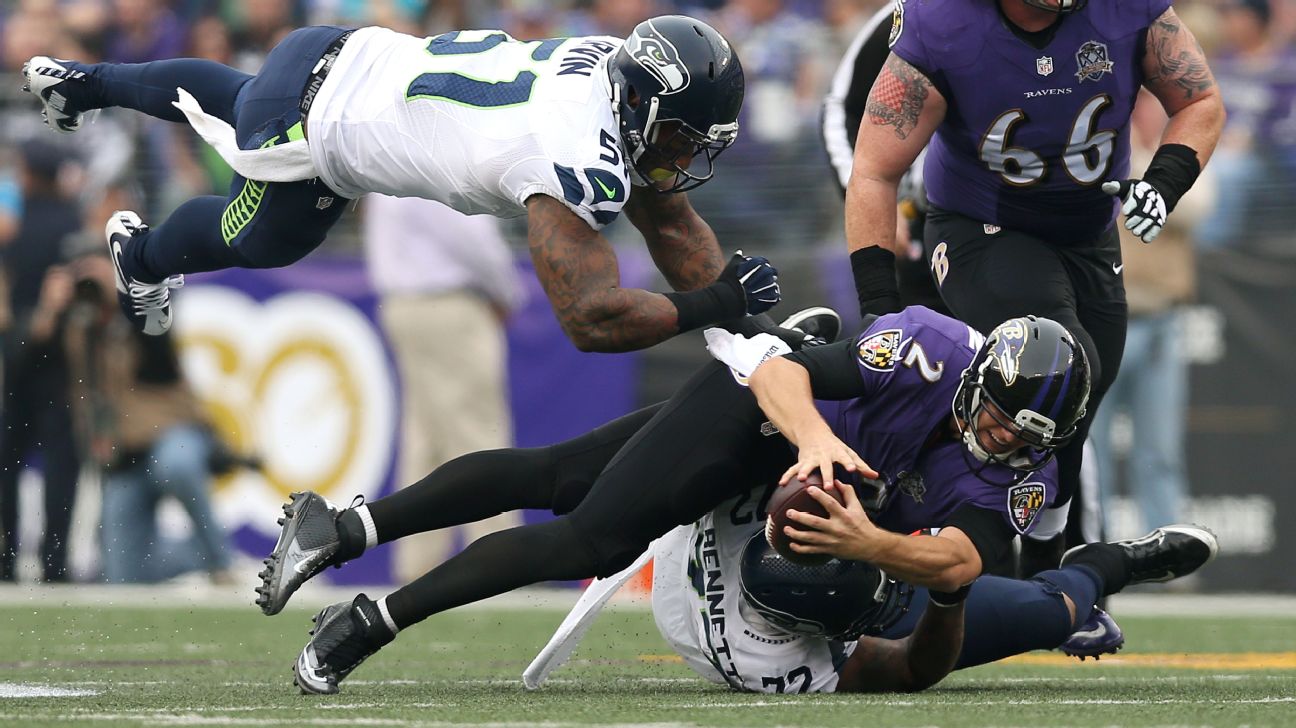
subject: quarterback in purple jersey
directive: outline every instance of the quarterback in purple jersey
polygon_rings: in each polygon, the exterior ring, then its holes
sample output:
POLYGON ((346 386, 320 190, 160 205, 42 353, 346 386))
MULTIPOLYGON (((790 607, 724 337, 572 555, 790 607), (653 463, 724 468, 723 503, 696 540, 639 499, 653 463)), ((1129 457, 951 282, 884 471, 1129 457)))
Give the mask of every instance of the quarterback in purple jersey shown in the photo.
POLYGON ((532 583, 613 575, 631 564, 655 539, 742 494, 758 500, 769 484, 842 466, 843 477, 857 482, 886 528, 941 527, 939 535, 907 537, 877 528, 861 507, 796 534, 804 548, 871 562, 897 577, 940 593, 957 592, 1003 555, 1014 533, 1029 531, 1054 490, 1052 451, 1073 436, 1088 399, 1089 377, 1085 354, 1072 336, 1056 322, 1027 316, 1005 322, 985 336, 947 317, 920 307, 876 319, 858 336, 789 353, 761 364, 748 380, 717 361, 706 365, 668 401, 625 416, 570 441, 547 447, 477 452, 448 462, 412 486, 370 503, 339 510, 315 493, 296 493, 284 508, 283 531, 263 573, 258 602, 266 614, 277 614, 300 585, 327 566, 340 565, 380 543, 521 508, 547 508, 558 518, 485 536, 423 577, 376 601, 364 595, 325 608, 294 669, 296 684, 307 693, 337 693, 341 679, 398 633, 431 615, 532 583), (832 425, 817 410, 814 397, 821 399, 832 425))
MULTIPOLYGON (((1073 439, 1058 451, 1060 505, 1070 500, 1075 511, 1082 447, 1092 416, 1117 372, 1123 351, 1127 314, 1115 217, 1122 210, 1127 228, 1151 243, 1184 192, 1192 185, 1216 145, 1224 119, 1223 105, 1201 48, 1165 0, 901 0, 893 11, 890 55, 871 90, 858 135, 846 206, 847 237, 862 310, 875 314, 898 309, 892 257, 897 183, 924 146, 928 148, 924 171, 929 213, 924 235, 925 257, 943 299, 953 314, 983 332, 1007 318, 1034 313, 1057 321, 1073 333, 1087 352, 1093 371, 1093 400, 1073 439), (1170 116, 1159 150, 1140 179, 1129 170, 1129 116, 1140 87, 1154 94, 1170 116)), ((1084 541, 1074 518, 1067 528, 1068 541, 1084 541)))

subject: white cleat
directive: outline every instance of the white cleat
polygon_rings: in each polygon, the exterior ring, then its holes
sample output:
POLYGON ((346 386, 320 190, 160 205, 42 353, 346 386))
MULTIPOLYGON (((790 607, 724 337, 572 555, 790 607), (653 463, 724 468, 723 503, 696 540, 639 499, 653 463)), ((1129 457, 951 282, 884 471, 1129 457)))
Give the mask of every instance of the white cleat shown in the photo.
POLYGON ((156 283, 146 283, 126 276, 121 266, 121 258, 124 246, 129 242, 132 236, 148 229, 136 213, 129 211, 118 211, 113 213, 106 225, 105 232, 111 259, 114 267, 119 304, 133 325, 147 335, 158 336, 169 330, 173 321, 170 302, 170 289, 181 288, 184 284, 183 275, 174 275, 156 283))
POLYGON ((79 129, 83 120, 83 112, 70 107, 64 83, 84 83, 85 73, 67 68, 58 61, 46 56, 34 56, 23 65, 22 72, 24 79, 23 90, 34 94, 42 103, 42 117, 47 125, 61 133, 73 133, 79 129))

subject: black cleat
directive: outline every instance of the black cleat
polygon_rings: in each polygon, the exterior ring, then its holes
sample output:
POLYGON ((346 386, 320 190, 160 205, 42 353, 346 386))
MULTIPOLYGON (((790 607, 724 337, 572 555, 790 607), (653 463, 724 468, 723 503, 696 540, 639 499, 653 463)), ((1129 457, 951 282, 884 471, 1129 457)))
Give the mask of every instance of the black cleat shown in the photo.
POLYGON ((831 308, 823 307, 811 307, 794 313, 779 324, 780 328, 797 330, 802 332, 808 340, 814 340, 812 345, 823 345, 835 342, 840 333, 842 326, 840 315, 831 308))
POLYGON ((394 634, 386 624, 376 602, 359 593, 352 602, 342 602, 326 607, 313 618, 315 626, 311 633, 312 637, 300 654, 293 668, 294 684, 305 694, 336 694, 339 690, 339 683, 369 656, 394 639, 394 634))
POLYGON ((337 519, 341 512, 320 495, 310 492, 300 492, 290 495, 290 502, 283 506, 285 517, 277 520, 281 527, 281 533, 271 554, 263 562, 267 567, 259 573, 263 585, 256 588, 258 605, 267 616, 279 613, 293 593, 304 583, 330 565, 341 565, 336 557, 342 545, 337 526, 337 519))
MULTIPOLYGON (((1193 525, 1173 525, 1158 528, 1141 538, 1114 542, 1109 544, 1122 550, 1130 575, 1127 586, 1139 584, 1165 582, 1191 574, 1213 559, 1218 552, 1218 540, 1214 533, 1204 527, 1193 525)), ((1069 550, 1063 555, 1061 565, 1065 566, 1073 560, 1077 554, 1091 545, 1082 545, 1069 550)))

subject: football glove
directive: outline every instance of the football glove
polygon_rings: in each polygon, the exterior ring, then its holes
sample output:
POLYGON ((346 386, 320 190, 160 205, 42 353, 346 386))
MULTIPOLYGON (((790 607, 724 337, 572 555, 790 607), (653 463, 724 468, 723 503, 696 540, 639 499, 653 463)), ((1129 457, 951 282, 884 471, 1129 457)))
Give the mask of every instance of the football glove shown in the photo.
POLYGON ((753 315, 763 313, 778 303, 781 299, 777 270, 767 259, 761 256, 745 256, 740 249, 730 260, 718 280, 738 285, 744 293, 747 313, 753 315))
POLYGON ((1146 243, 1151 243, 1157 236, 1166 222, 1168 211, 1167 203, 1161 192, 1147 181, 1136 179, 1129 179, 1121 181, 1108 181, 1103 183, 1101 188, 1103 192, 1116 196, 1122 200, 1122 212, 1126 217, 1124 226, 1146 243))

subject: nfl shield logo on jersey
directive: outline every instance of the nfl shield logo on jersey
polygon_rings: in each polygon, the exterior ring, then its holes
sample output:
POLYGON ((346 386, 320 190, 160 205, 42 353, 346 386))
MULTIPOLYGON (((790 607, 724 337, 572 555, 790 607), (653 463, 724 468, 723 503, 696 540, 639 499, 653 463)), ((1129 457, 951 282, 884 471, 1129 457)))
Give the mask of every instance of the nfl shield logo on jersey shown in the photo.
POLYGON ((1042 76, 1048 76, 1052 74, 1054 70, 1053 59, 1049 56, 1043 56, 1039 58, 1038 57, 1036 66, 1038 74, 1042 76))

